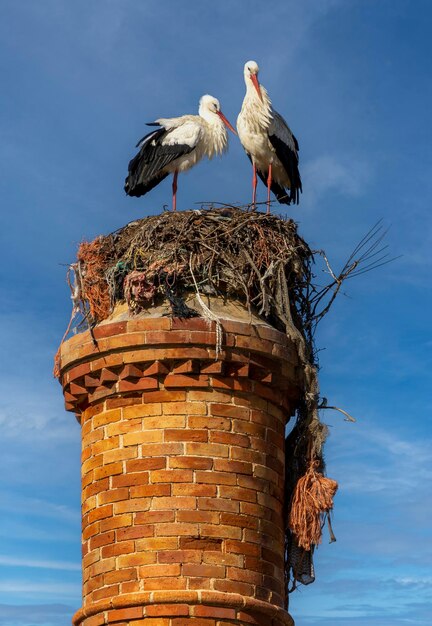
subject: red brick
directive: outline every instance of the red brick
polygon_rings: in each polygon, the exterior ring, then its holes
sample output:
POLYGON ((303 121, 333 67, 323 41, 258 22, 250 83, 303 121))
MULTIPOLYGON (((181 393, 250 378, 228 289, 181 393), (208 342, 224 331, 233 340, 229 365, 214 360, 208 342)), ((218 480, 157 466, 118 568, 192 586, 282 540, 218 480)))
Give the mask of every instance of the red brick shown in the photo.
POLYGON ((200 529, 203 535, 225 538, 234 539, 240 539, 242 535, 242 529, 237 527, 229 526, 220 524, 218 525, 206 524, 202 524, 200 529))
POLYGON ((169 371, 166 365, 157 360, 149 365, 144 367, 143 376, 149 376, 166 375, 169 371))
POLYGON ((176 496, 174 497, 159 497, 154 500, 152 506, 153 510, 165 510, 188 509, 196 509, 196 498, 191 496, 176 496))
POLYGON ((197 457, 187 456, 180 456, 176 457, 169 457, 169 464, 170 468, 175 468, 196 469, 207 470, 212 468, 213 462, 212 458, 197 457))
POLYGON ((158 403, 177 402, 186 400, 186 391, 149 391, 144 394, 144 402, 147 403, 153 402, 158 403))
POLYGON ((182 566, 182 575, 187 576, 196 576, 208 578, 225 578, 225 567, 223 566, 205 564, 185 563, 182 566))
POLYGON ((127 569, 116 570, 108 572, 103 575, 103 580, 104 584, 110 584, 122 582, 126 581, 137 580, 137 570, 134 568, 129 568, 127 569))
POLYGON ((231 418, 235 418, 248 421, 250 418, 250 409, 241 407, 231 404, 223 403, 225 404, 215 403, 210 404, 210 411, 213 416, 222 416, 231 418))
POLYGON ((198 443, 193 442, 185 444, 186 452, 187 455, 207 456, 216 457, 229 457, 229 446, 221 444, 216 444, 198 443))
POLYGON ((90 549, 93 550, 99 547, 113 543, 115 538, 115 534, 114 531, 109 531, 111 532, 102 533, 95 536, 91 537, 90 542, 90 549))
POLYGON ((214 551, 222 551, 222 538, 202 537, 180 537, 180 547, 186 550, 194 550, 205 551, 209 550, 214 551))
MULTIPOLYGON (((161 443, 163 439, 163 431, 149 430, 145 430, 143 431, 124 434, 123 439, 123 446, 133 446, 132 450, 135 456, 137 456, 137 451, 135 447, 141 444, 154 443, 161 443)), ((131 454, 129 458, 133 458, 131 454)))
POLYGON ((239 379, 217 376, 212 376, 212 386, 218 390, 223 389, 231 390, 240 391, 247 393, 252 393, 253 389, 252 383, 247 379, 239 379))
POLYGON ((156 535, 161 536, 171 536, 192 535, 196 535, 198 531, 198 525, 190 523, 181 523, 178 522, 174 523, 161 523, 156 526, 156 535))
POLYGON ((205 319, 200 317, 193 318, 171 318, 171 328, 174 330, 198 330, 208 332, 214 326, 214 322, 209 322, 205 319))
POLYGON ((113 504, 103 506, 99 507, 88 514, 88 521, 90 524, 96 521, 112 516, 113 512, 113 504))
POLYGON ((97 480, 105 478, 108 476, 112 476, 123 473, 123 467, 121 462, 116 462, 118 463, 113 463, 105 465, 94 470, 94 479, 97 480))
POLYGON ((124 321, 120 322, 108 323, 97 325, 93 330, 93 334, 96 339, 103 338, 115 335, 124 334, 126 331, 127 326, 127 322, 124 321))
MULTIPOLYGON (((254 596, 254 589, 253 585, 252 585, 238 581, 224 580, 215 580, 213 585, 215 590, 227 593, 233 593, 240 594, 244 596, 254 596)), ((257 626, 261 626, 261 622, 256 622, 257 626)))
POLYGON ((239 512, 239 501, 232 501, 231 499, 217 498, 207 498, 203 497, 198 499, 198 509, 214 511, 213 510, 233 512, 239 512))
POLYGON ((103 547, 101 553, 103 558, 121 555, 126 554, 133 552, 135 548, 133 541, 118 541, 114 544, 108 545, 103 547))
POLYGON ((211 387, 204 391, 202 390, 188 390, 187 395, 188 401, 193 402, 197 401, 218 402, 231 402, 231 393, 221 390, 216 391, 211 387))
POLYGON ((247 489, 235 486, 229 486, 221 485, 219 488, 219 493, 220 497, 225 498, 229 498, 235 500, 239 500, 243 502, 257 502, 257 492, 251 489, 247 489))
POLYGON ((170 510, 152 510, 148 511, 142 512, 136 514, 135 519, 135 524, 157 524, 161 522, 174 522, 175 512, 170 510))
POLYGON ((260 547, 255 544, 242 541, 232 540, 227 540, 225 543, 225 547, 227 552, 232 552, 238 554, 257 556, 260 554, 260 547))
POLYGON ((119 569, 133 567, 138 567, 152 565, 156 563, 157 557, 156 553, 152 552, 145 552, 139 551, 130 554, 122 555, 117 557, 117 565, 119 569))
POLYGON ((92 592, 92 601, 102 600, 102 599, 118 595, 119 591, 119 585, 110 585, 96 590, 92 592))
POLYGON ((204 563, 222 565, 229 565, 237 567, 242 567, 244 562, 244 558, 242 555, 222 553, 215 551, 205 551, 202 555, 202 560, 204 563))
POLYGON ((275 572, 275 568, 274 565, 259 558, 247 556, 244 561, 244 568, 249 570, 253 570, 263 574, 267 574, 268 575, 273 576, 275 572))
POLYGON ((230 460, 224 459, 214 459, 214 470, 221 472, 226 472, 249 475, 252 474, 253 468, 252 464, 247 462, 230 460))
POLYGON ((220 515, 218 511, 210 511, 188 510, 177 510, 176 513, 176 521, 181 522, 202 523, 206 523, 215 524, 219 523, 219 515, 220 515))
POLYGON ((132 522, 132 518, 131 514, 125 514, 121 515, 117 515, 111 518, 104 519, 100 523, 100 528, 101 532, 105 532, 114 529, 124 527, 131 526, 132 522))
POLYGON ((236 477, 235 473, 221 472, 215 471, 195 471, 195 479, 197 483, 205 483, 221 485, 221 484, 230 485, 236 485, 236 477))
POLYGON ((195 387, 209 387, 209 377, 206 375, 194 375, 168 374, 164 381, 164 385, 166 389, 172 388, 195 387))
POLYGON ((170 318, 166 317, 149 317, 145 318, 141 318, 133 319, 128 320, 127 325, 127 331, 130 332, 144 331, 155 330, 167 330, 171 328, 171 322, 170 318))
POLYGON ((121 380, 118 384, 118 391, 121 393, 148 390, 157 390, 159 386, 158 380, 154 378, 146 377, 147 378, 142 378, 136 381, 121 380))
POLYGON ((119 374, 119 380, 132 379, 142 378, 142 370, 136 367, 135 365, 131 364, 125 364, 121 370, 119 374))
POLYGON ((201 605, 194 607, 194 616, 205 617, 217 618, 222 619, 235 619, 235 609, 218 607, 214 607, 201 605))
POLYGON ((224 370, 224 367, 225 363, 221 361, 212 361, 208 363, 206 363, 202 362, 201 366, 201 370, 200 370, 202 374, 222 374, 224 370))
POLYGON ((128 460, 137 457, 137 450, 132 448, 125 450, 127 449, 110 450, 104 453, 103 456, 104 465, 105 465, 119 461, 128 460))
POLYGON ((258 529, 258 521, 256 518, 244 515, 241 515, 224 512, 221 512, 220 520, 221 524, 229 525, 233 526, 237 526, 241 528, 247 528, 258 529))
POLYGON ((140 539, 146 537, 152 537, 154 534, 154 526, 150 524, 146 525, 140 525, 135 518, 135 525, 125 528, 121 528, 117 529, 116 534, 117 541, 121 541, 130 540, 140 539))
POLYGON ((166 460, 165 456, 157 457, 153 456, 149 458, 138 459, 140 460, 129 461, 126 465, 127 472, 142 472, 146 470, 163 469, 166 467, 166 460))
MULTIPOLYGON (((159 444, 142 444, 142 453, 143 457, 160 456, 168 455, 183 454, 185 444, 181 443, 163 443, 159 444)), ((131 464, 132 468, 134 462, 128 462, 127 465, 131 464)), ((188 444, 191 445, 205 445, 203 444, 188 444)))
MULTIPOLYGON (((70 370, 63 374, 63 375, 67 381, 72 381, 81 378, 90 373, 91 370, 90 363, 87 362, 71 368, 70 370)), ((86 411, 86 419, 90 415, 87 413, 88 409, 86 411)))
POLYGON ((147 565, 140 567, 139 572, 141 577, 147 578, 160 577, 158 576, 169 577, 180 576, 180 564, 162 564, 160 565, 147 565))
MULTIPOLYGON (((143 427, 147 429, 158 429, 162 432, 168 428, 175 428, 180 429, 185 427, 186 423, 186 415, 168 415, 164 414, 163 417, 159 416, 150 418, 144 418, 143 427)), ((171 404, 167 405, 171 407, 171 404)))
POLYGON ((105 402, 106 408, 108 409, 121 408, 127 406, 134 405, 138 402, 136 397, 118 397, 116 398, 108 398, 105 402))
POLYGON ((158 551, 158 563, 182 563, 201 562, 201 555, 199 551, 193 550, 173 550, 169 551, 158 551))
POLYGON ((140 551, 148 551, 171 550, 178 549, 179 543, 179 538, 174 536, 168 537, 152 537, 148 538, 140 539, 136 541, 136 549, 140 551))
POLYGON ((186 495, 194 496, 199 496, 216 497, 217 493, 217 489, 216 485, 201 484, 187 483, 181 483, 172 485, 172 496, 188 496, 186 495))
POLYGON ((108 611, 107 615, 108 617, 108 623, 120 622, 121 620, 127 621, 142 618, 143 616, 143 607, 131 607, 123 609, 116 609, 108 611))
POLYGON ((192 482, 192 478, 193 474, 192 470, 184 469, 168 470, 155 470, 150 473, 150 478, 152 483, 175 483, 192 482))
POLYGON ((193 429, 196 428, 200 429, 205 428, 213 430, 231 430, 231 420, 221 417, 199 416, 192 415, 188 417, 188 426, 193 429))
POLYGON ((128 500, 116 503, 113 506, 115 515, 121 515, 122 513, 126 513, 140 511, 145 511, 150 509, 151 503, 151 498, 150 497, 146 498, 135 498, 128 500))
POLYGON ((189 359, 175 366, 172 371, 176 374, 189 373, 197 373, 199 370, 199 363, 195 360, 189 359))
MULTIPOLYGON (((216 626, 217 623, 215 619, 199 618, 194 617, 192 621, 190 617, 185 618, 181 617, 177 618, 172 618, 170 622, 170 626, 216 626)), ((192 579, 195 580, 204 580, 202 579, 192 579)), ((158 623, 157 626, 163 626, 158 623)), ((200 589, 203 587, 199 587, 200 589)))
POLYGON ((133 487, 131 487, 130 492, 131 498, 150 497, 171 496, 171 484, 160 483, 158 484, 144 485, 133 487))
POLYGON ((191 344, 189 331, 176 331, 178 330, 170 331, 155 330, 153 331, 146 331, 146 345, 157 344, 191 344))
MULTIPOLYGON (((160 576, 153 578, 146 578, 144 581, 144 589, 147 591, 158 591, 161 589, 172 589, 170 590, 186 589, 187 582, 187 578, 181 578, 176 575, 177 577, 173 578, 160 576)), ((160 621, 154 622, 155 626, 164 626, 160 618, 156 619, 160 621)), ((149 626, 149 621, 147 618, 144 626, 149 626)), ((166 565, 163 567, 167 567, 166 565)))
POLYGON ((207 442, 208 438, 208 430, 188 429, 165 429, 163 435, 164 433, 164 441, 190 441, 207 442))
POLYGON ((138 485, 145 485, 149 483, 149 472, 136 472, 132 473, 128 473, 112 477, 112 485, 114 489, 120 491, 121 488, 125 488, 138 485))
POLYGON ((246 570, 242 569, 244 568, 227 567, 227 578, 233 581, 239 580, 239 581, 248 583, 252 585, 263 585, 263 574, 254 571, 246 570))
POLYGON ((155 606, 148 605, 146 608, 146 616, 156 616, 160 617, 171 616, 189 616, 189 609, 188 605, 182 604, 169 604, 167 605, 153 605, 155 606))

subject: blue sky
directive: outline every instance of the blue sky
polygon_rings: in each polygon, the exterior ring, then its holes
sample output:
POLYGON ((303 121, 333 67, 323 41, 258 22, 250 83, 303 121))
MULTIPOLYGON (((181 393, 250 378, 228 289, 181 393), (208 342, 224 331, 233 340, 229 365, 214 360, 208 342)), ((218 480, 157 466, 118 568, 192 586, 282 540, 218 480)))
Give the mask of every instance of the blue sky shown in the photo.
MULTIPOLYGON (((430 76, 432 4, 427 0, 297 0, 207 2, 192 0, 0 0, 0 195, 2 203, 0 341, 3 356, 0 383, 0 471, 0 626, 64 626, 80 604, 79 428, 73 416, 64 411, 60 387, 51 377, 52 359, 70 316, 70 299, 65 280, 65 264, 73 261, 79 241, 109 232, 135 218, 159 212, 172 196, 168 179, 142 199, 125 198, 122 186, 128 163, 148 120, 196 111, 199 97, 207 92, 219 98, 225 115, 234 123, 244 94, 243 64, 253 58, 261 65, 260 79, 299 139, 304 192, 299 207, 274 209, 299 221, 300 231, 313 247, 325 249, 335 268, 340 265, 363 234, 381 217, 390 230, 387 238, 392 254, 404 257, 387 266, 351 281, 318 332, 322 394, 357 417, 356 424, 347 424, 337 412, 322 415, 332 431, 326 449, 328 474, 339 481, 334 522, 338 543, 321 545, 316 555, 317 581, 292 595, 290 608, 298 626, 425 626, 430 623, 431 573, 431 375, 430 290, 432 230, 429 210, 432 187, 431 129, 432 91, 430 76)), ((222 160, 204 163, 179 179, 178 208, 195 208, 198 201, 250 202, 251 168, 237 140, 231 136, 230 151, 222 160)), ((265 189, 259 186, 259 200, 265 200, 265 189)))

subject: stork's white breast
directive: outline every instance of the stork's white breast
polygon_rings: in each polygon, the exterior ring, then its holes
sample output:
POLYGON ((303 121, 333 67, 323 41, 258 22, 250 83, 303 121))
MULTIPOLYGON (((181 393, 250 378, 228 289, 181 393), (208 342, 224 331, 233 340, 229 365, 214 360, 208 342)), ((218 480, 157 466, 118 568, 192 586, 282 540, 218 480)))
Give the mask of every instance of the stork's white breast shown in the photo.
POLYGON ((273 161, 275 156, 275 151, 268 138, 268 133, 267 129, 262 128, 259 124, 255 124, 246 118, 246 116, 240 114, 237 121, 237 129, 240 140, 244 148, 251 156, 253 160, 257 164, 261 162, 267 165, 273 161))

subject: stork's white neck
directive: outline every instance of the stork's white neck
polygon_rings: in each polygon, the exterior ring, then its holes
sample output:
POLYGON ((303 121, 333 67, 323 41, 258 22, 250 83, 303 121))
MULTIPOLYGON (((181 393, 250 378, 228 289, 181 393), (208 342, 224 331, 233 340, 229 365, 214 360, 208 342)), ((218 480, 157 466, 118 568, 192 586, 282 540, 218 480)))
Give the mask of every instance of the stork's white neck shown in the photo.
POLYGON ((272 120, 272 109, 271 102, 266 89, 260 83, 260 90, 262 98, 260 98, 255 87, 250 78, 249 73, 245 74, 246 92, 242 107, 241 114, 246 115, 247 118, 253 119, 255 124, 257 124, 262 128, 268 128, 272 120))
POLYGON ((205 126, 205 130, 207 137, 205 144, 206 148, 205 149, 207 157, 211 159, 215 154, 220 154, 226 150, 228 142, 227 132, 224 124, 218 115, 214 112, 205 107, 200 106, 199 111, 199 115, 207 123, 205 126))

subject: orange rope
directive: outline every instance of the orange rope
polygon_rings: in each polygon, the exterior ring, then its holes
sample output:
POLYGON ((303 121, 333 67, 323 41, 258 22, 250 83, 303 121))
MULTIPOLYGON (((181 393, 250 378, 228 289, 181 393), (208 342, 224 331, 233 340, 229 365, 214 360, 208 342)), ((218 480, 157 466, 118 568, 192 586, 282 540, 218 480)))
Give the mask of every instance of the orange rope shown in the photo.
POLYGON ((298 545, 306 550, 310 550, 313 545, 317 545, 321 542, 323 522, 333 508, 333 499, 338 487, 338 483, 317 471, 318 462, 314 461, 309 466, 305 474, 297 482, 292 499, 289 523, 290 528, 295 535, 298 545))

